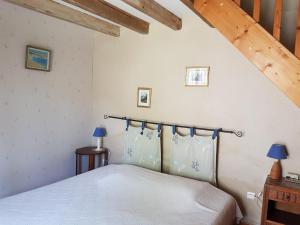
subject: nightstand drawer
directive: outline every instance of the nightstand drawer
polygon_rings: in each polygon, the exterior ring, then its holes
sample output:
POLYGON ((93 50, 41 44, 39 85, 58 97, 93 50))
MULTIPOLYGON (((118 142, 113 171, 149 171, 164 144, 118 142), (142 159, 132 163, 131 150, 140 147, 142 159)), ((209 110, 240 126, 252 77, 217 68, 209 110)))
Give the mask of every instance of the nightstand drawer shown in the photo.
POLYGON ((285 195, 285 198, 288 202, 292 203, 296 203, 297 201, 297 194, 293 193, 289 193, 285 195))
POLYGON ((270 190, 269 193, 269 199, 273 200, 277 200, 278 198, 278 192, 275 190, 270 190))
POLYGON ((296 203, 299 204, 300 204, 300 195, 297 195, 296 203))
POLYGON ((300 195, 298 195, 294 193, 290 192, 286 192, 274 190, 270 190, 269 193, 269 199, 277 201, 279 201, 291 203, 300 203, 300 195))

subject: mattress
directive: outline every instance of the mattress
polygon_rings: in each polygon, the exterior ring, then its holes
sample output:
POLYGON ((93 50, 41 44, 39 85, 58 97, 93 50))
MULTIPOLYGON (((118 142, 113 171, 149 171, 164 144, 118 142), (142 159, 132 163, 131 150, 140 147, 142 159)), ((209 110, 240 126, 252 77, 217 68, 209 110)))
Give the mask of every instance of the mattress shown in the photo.
POLYGON ((240 216, 240 212, 233 197, 226 193, 205 182, 164 174, 129 165, 109 165, 47 186, 2 199, 0 201, 0 225, 7 225, 172 225, 232 225, 235 218, 240 216))

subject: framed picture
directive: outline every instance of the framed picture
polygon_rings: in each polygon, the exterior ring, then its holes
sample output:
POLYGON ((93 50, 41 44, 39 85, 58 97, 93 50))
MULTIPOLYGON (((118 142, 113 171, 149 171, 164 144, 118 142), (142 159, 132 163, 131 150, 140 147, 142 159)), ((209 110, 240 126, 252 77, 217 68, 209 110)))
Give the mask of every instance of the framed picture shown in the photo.
POLYGON ((186 70, 185 85, 188 86, 208 86, 209 67, 187 67, 186 70))
POLYGON ((51 51, 46 49, 43 49, 27 45, 26 48, 26 57, 25 68, 28 69, 38 70, 50 72, 50 67, 51 51))
POLYGON ((139 107, 143 107, 150 108, 151 104, 151 95, 152 89, 150 88, 144 88, 140 87, 139 89, 138 87, 137 100, 137 106, 139 107))

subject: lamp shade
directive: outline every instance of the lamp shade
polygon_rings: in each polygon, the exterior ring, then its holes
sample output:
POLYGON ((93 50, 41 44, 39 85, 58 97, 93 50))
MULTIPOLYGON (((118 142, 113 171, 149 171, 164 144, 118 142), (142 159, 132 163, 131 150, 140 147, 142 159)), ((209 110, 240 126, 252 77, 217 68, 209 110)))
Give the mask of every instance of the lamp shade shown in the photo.
POLYGON ((277 144, 273 144, 270 149, 267 155, 268 157, 276 159, 286 159, 287 157, 287 150, 285 145, 277 144))
POLYGON ((106 134, 106 129, 101 127, 97 127, 94 132, 93 136, 96 137, 104 137, 106 134))

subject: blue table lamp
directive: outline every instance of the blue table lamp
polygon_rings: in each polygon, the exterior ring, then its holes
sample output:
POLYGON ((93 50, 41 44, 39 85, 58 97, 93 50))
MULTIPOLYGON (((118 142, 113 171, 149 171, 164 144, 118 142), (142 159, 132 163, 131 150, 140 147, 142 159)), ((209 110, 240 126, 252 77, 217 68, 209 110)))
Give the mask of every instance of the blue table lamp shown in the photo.
POLYGON ((285 145, 277 144, 273 144, 267 154, 268 157, 273 158, 278 160, 276 161, 275 161, 272 167, 270 174, 271 179, 277 180, 281 179, 282 175, 282 170, 280 160, 282 159, 286 159, 287 157, 287 150, 285 145))
POLYGON ((97 127, 94 132, 93 136, 97 138, 97 149, 95 149, 99 151, 102 147, 103 140, 102 140, 103 138, 106 134, 106 129, 101 127, 97 127))

